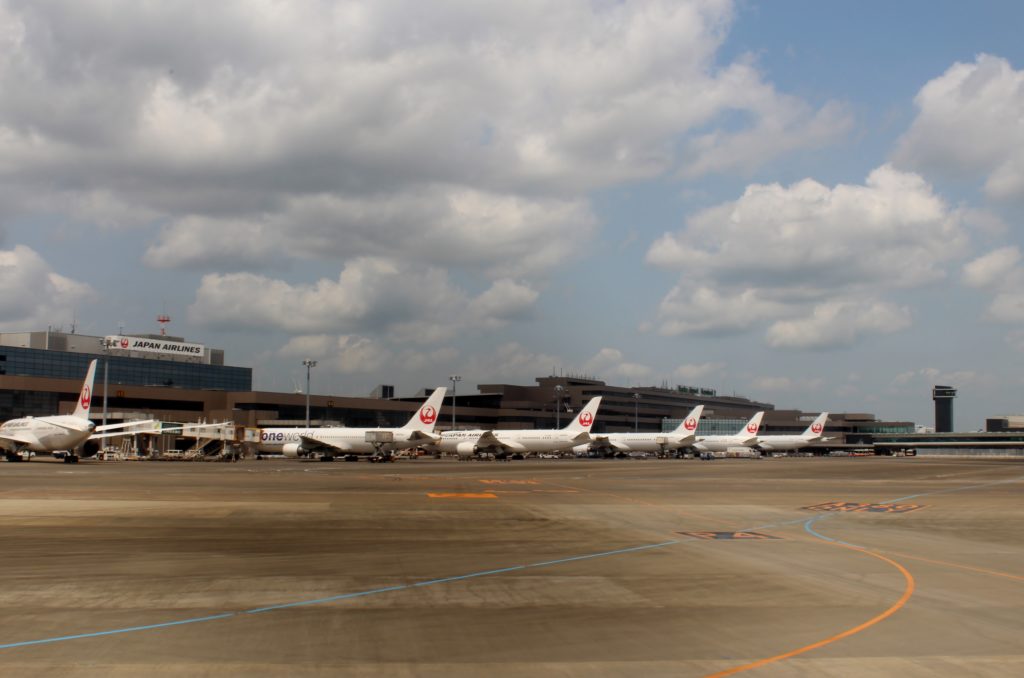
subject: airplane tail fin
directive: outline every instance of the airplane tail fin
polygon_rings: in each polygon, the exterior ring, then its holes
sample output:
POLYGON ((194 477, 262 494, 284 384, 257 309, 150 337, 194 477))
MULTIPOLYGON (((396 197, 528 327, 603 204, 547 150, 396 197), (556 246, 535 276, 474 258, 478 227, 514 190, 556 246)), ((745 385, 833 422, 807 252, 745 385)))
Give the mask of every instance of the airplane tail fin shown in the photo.
POLYGON ((824 429, 828 416, 828 412, 822 412, 808 427, 803 433, 802 437, 810 439, 820 437, 824 429))
POLYGON ((600 405, 602 397, 596 396, 590 400, 584 408, 580 412, 563 430, 567 432, 585 433, 589 433, 595 419, 597 411, 600 405))
POLYGON ((759 431, 764 412, 762 411, 756 413, 739 433, 740 436, 746 436, 750 438, 756 437, 759 431))
POLYGON ((696 405, 691 411, 683 420, 672 434, 684 435, 685 436, 695 434, 705 405, 696 405))
POLYGON ((90 409, 92 398, 95 372, 98 360, 94 359, 90 363, 86 376, 79 394, 79 397, 73 415, 78 418, 88 420, 90 415, 90 409))
POLYGON ((410 429, 430 433, 434 430, 446 392, 446 387, 441 387, 434 390, 417 411, 403 427, 405 429, 410 429))

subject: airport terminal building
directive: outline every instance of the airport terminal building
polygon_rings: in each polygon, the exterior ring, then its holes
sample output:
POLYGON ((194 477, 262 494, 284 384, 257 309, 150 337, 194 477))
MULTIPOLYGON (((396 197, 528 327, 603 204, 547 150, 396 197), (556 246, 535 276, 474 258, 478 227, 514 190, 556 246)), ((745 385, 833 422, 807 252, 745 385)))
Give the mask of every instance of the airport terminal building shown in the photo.
MULTIPOLYGON (((224 351, 162 334, 94 336, 50 331, 0 333, 0 420, 71 412, 89 361, 98 358, 92 420, 101 421, 104 391, 108 423, 151 418, 177 423, 230 422, 240 427, 305 426, 306 394, 252 391, 252 368, 226 365, 224 351)), ((777 409, 770 404, 695 386, 613 386, 591 376, 553 375, 535 378, 535 385, 480 384, 476 393, 448 394, 438 420, 438 430, 479 428, 494 429, 563 427, 594 395, 603 397, 594 432, 657 431, 670 430, 699 403, 705 408, 698 434, 734 434, 757 410, 766 412, 761 432, 768 434, 800 433, 817 413, 777 409)), ((310 394, 308 401, 312 426, 337 425, 360 427, 402 426, 434 388, 422 388, 408 396, 393 398, 394 386, 382 385, 368 396, 310 394)), ((837 446, 869 444, 876 433, 901 434, 914 431, 911 422, 878 422, 872 414, 833 413, 826 429, 837 446)))

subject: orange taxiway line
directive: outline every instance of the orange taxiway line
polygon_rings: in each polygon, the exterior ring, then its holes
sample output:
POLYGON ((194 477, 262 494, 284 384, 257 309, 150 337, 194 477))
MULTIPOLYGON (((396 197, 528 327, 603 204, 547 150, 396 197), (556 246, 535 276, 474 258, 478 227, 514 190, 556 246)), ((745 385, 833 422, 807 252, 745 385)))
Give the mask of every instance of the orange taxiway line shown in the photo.
POLYGON ((493 493, 464 493, 442 492, 431 492, 426 495, 431 498, 459 498, 482 499, 494 499, 498 497, 493 493))
POLYGON ((884 561, 898 569, 905 579, 906 584, 905 589, 900 599, 882 613, 859 625, 837 634, 803 647, 771 657, 708 675, 706 678, 718 678, 761 667, 776 662, 791 658, 846 638, 873 626, 886 619, 905 606, 915 591, 915 580, 908 570, 899 563, 873 551, 841 544, 836 545, 863 553, 884 561))
POLYGON ((900 557, 953 568, 961 569, 976 573, 1001 577, 1019 581, 1024 581, 1024 576, 1016 575, 1008 573, 972 566, 931 559, 925 557, 889 551, 885 551, 891 554, 900 557))

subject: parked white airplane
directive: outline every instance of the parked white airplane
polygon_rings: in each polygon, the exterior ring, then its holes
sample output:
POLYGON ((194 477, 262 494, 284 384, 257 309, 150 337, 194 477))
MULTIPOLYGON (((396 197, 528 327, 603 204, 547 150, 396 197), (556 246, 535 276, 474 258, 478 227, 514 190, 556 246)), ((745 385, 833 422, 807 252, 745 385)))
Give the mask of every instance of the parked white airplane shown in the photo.
POLYGON ((727 435, 712 435, 700 437, 693 447, 702 452, 726 452, 735 448, 753 448, 759 440, 757 435, 764 412, 762 411, 756 413, 744 427, 735 434, 727 435))
POLYGON ((94 433, 95 425, 89 418, 94 378, 97 363, 95 359, 91 361, 73 414, 38 417, 26 417, 7 421, 0 428, 0 447, 4 448, 7 461, 23 461, 23 453, 27 451, 49 453, 67 451, 63 458, 65 463, 77 463, 80 457, 74 451, 94 433))
POLYGON ((607 456, 637 452, 665 453, 683 447, 689 447, 696 441, 695 435, 704 406, 699 404, 686 416, 676 429, 670 432, 626 432, 591 435, 592 441, 588 444, 579 445, 573 448, 574 452, 583 453, 592 451, 607 456))
POLYGON ((822 412, 807 428, 801 435, 778 435, 760 436, 757 445, 761 449, 770 451, 798 449, 826 440, 822 435, 828 416, 828 412, 822 412))
POLYGON ((420 446, 435 442, 438 438, 433 433, 446 390, 443 386, 435 390, 404 426, 397 428, 365 428, 327 427, 303 429, 291 428, 268 428, 262 430, 258 451, 264 453, 276 453, 291 457, 317 456, 324 461, 333 461, 335 456, 366 455, 388 459, 394 450, 420 446))
POLYGON ((443 452, 453 452, 464 458, 488 453, 498 459, 506 458, 510 454, 521 454, 551 452, 570 449, 591 440, 589 432, 594 422, 601 399, 601 395, 591 399, 570 424, 561 429, 501 429, 485 430, 481 429, 448 431, 441 432, 440 442, 430 446, 443 452))

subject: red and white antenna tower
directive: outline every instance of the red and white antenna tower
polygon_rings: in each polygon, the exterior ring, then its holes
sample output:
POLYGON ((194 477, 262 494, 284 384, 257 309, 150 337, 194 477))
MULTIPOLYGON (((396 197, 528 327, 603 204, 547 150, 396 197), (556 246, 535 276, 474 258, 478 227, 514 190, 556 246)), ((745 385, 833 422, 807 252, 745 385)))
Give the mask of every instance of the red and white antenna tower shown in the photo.
POLYGON ((160 325, 160 332, 161 336, 166 336, 166 326, 171 320, 170 316, 163 313, 157 316, 157 321, 160 325))

